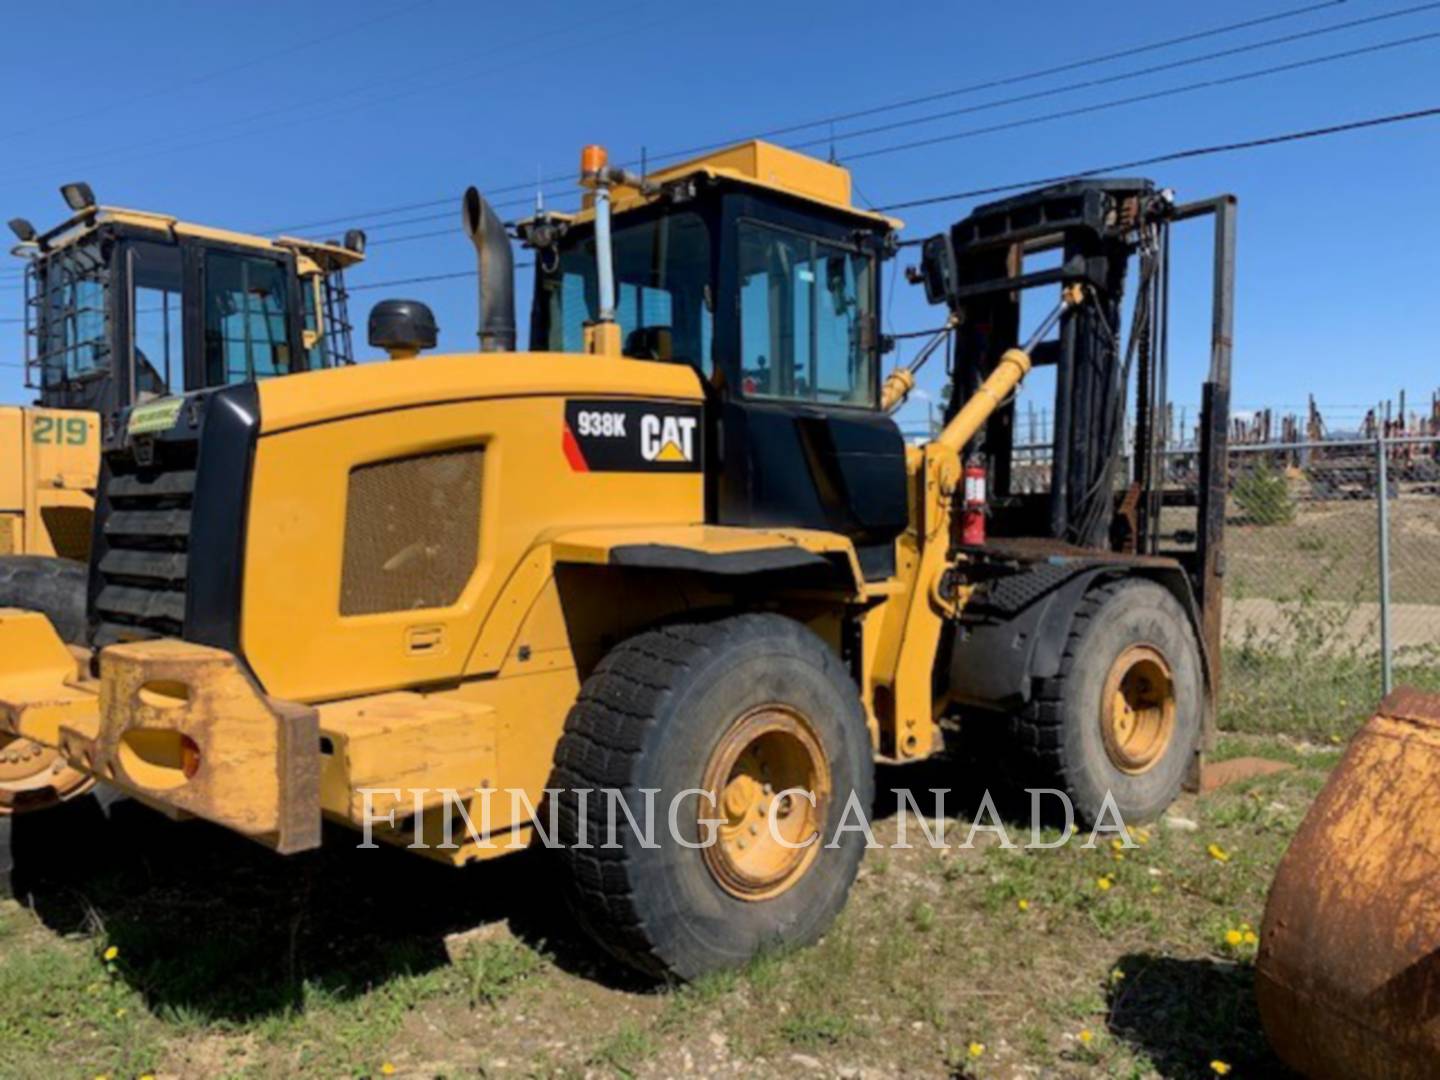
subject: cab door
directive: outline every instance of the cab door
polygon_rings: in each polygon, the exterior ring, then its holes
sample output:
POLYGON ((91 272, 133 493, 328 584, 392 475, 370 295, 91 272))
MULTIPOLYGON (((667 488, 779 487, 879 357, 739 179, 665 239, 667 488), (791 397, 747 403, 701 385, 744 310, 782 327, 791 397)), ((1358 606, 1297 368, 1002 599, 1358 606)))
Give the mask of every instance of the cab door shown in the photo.
POLYGON ((842 533, 854 541, 867 577, 884 577, 894 571, 894 538, 904 529, 907 515, 903 440, 895 423, 879 410, 878 262, 881 236, 787 200, 771 200, 747 194, 730 196, 724 209, 721 308, 731 314, 717 326, 717 354, 726 369, 721 384, 717 438, 718 464, 712 490, 714 517, 720 524, 817 528, 842 533))

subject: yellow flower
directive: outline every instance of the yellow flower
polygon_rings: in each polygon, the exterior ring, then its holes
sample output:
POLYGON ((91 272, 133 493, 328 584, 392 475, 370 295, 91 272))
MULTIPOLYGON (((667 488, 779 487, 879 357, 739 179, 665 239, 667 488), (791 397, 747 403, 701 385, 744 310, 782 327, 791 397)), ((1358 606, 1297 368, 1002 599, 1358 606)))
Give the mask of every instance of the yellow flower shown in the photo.
POLYGON ((1237 946, 1241 944, 1243 939, 1242 933, 1238 930, 1234 929, 1229 929, 1225 935, 1225 943, 1231 946, 1237 946))
POLYGON ((1096 882, 1097 888, 1101 891, 1107 891, 1114 885, 1112 880, 1108 875, 1098 878, 1096 882))
POLYGON ((1148 844, 1150 839, 1150 832, 1146 829, 1138 829, 1134 835, 1135 839, 1142 845, 1148 844))
POLYGON ((1030 900, 1022 898, 1017 901, 1017 908, 1022 912, 1028 911, 1030 907, 1030 900))
POLYGON ((1124 861, 1126 857, 1125 853, 1121 851, 1116 851, 1114 854, 1114 859, 1117 861, 1124 861))
POLYGON ((123 1007, 116 1009, 115 1014, 116 1018, 123 1018, 127 1014, 128 1010, 123 1007))
POLYGON ((1210 1067, 1213 1072, 1220 1076, 1224 1076, 1231 1072, 1231 1065, 1221 1060, 1217 1059, 1210 1062, 1210 1067))
POLYGON ((105 962, 112 962, 119 956, 119 948, 113 945, 107 948, 102 955, 105 962))
POLYGON ((1214 859, 1219 862, 1224 863, 1229 861, 1230 856, 1219 844, 1211 842, 1207 849, 1208 854, 1214 859))
POLYGON ((381 1065, 380 1072, 386 1076, 393 1076, 396 1072, 396 1066, 388 1061, 381 1065))
POLYGON ((1243 940, 1245 944, 1250 945, 1258 944, 1258 937, 1252 930, 1246 930, 1243 935, 1243 940))
POLYGON ((1092 1032, 1087 1029, 1079 1031, 1077 1038, 1084 1046, 1089 1046, 1093 1039, 1092 1032))
POLYGON ((146 1073, 139 1076, 138 1080, 154 1080, 153 1074, 146 1073))
POLYGON ((1111 970, 1110 977, 1110 981, 1112 984, 1116 984, 1122 981, 1125 977, 1125 972, 1118 968, 1111 970))
POLYGON ((984 1043, 973 1041, 968 1046, 968 1053, 971 1058, 980 1058, 984 1053, 986 1048, 984 1043))
POLYGON ((1125 846, 1122 840, 1118 838, 1114 838, 1111 842, 1111 846, 1113 850, 1118 852, 1124 850, 1125 846))

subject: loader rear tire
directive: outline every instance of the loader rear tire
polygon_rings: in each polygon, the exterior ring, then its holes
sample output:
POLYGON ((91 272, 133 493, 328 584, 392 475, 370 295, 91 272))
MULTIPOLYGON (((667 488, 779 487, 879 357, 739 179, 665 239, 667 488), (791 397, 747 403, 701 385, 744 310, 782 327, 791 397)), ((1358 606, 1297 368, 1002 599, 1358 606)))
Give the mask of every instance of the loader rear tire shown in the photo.
POLYGON ((1089 826, 1100 818, 1108 792, 1126 824, 1153 820, 1177 797, 1201 737, 1204 702, 1203 674, 1197 641, 1186 613, 1171 593, 1152 581, 1131 578, 1106 583, 1087 593, 1072 622, 1058 675, 1039 684, 1032 702, 1014 718, 1014 739, 1029 786, 1051 785, 1068 795, 1079 821, 1089 826))
POLYGON ((559 847, 576 918, 602 948, 632 968, 659 980, 684 980, 742 964, 766 947, 800 946, 818 939, 843 907, 865 847, 860 830, 836 830, 852 801, 868 816, 875 791, 872 749, 857 689, 838 657, 805 626, 774 614, 742 614, 707 623, 667 626, 642 633, 612 649, 586 681, 569 715, 556 757, 559 847), (606 791, 617 791, 643 825, 646 789, 655 789, 653 847, 619 809, 609 815, 606 791), (815 803, 783 792, 797 788, 815 792, 815 803), (778 832, 767 827, 772 803, 778 832), (715 792, 713 804, 698 793, 715 792))
POLYGON ((65 558, 31 555, 0 555, 0 608, 11 607, 39 612, 47 616, 63 641, 72 644, 84 644, 86 635, 87 567, 83 563, 65 558))

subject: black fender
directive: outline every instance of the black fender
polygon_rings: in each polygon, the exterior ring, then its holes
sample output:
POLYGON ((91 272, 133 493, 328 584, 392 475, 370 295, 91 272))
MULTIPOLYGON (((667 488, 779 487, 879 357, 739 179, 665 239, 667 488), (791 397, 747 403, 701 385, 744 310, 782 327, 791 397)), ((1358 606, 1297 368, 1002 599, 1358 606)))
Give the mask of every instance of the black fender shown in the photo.
POLYGON ((1173 594, 1189 618, 1200 650, 1207 700, 1213 701, 1213 665, 1205 644, 1199 609, 1189 578, 1180 565, 1148 562, 1144 564, 1062 565, 1041 562, 987 585, 982 596, 962 614, 954 636, 949 665, 948 698, 959 705, 1008 713, 1030 702, 1036 681, 1058 676, 1063 652, 1083 596, 1103 582, 1131 576, 1154 581, 1173 594))

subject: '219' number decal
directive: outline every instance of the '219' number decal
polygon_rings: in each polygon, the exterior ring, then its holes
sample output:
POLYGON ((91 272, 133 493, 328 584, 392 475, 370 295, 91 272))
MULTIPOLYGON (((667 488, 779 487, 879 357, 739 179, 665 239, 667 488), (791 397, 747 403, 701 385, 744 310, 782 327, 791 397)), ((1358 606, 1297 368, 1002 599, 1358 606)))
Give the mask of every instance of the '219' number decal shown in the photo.
POLYGON ((32 441, 37 444, 62 445, 83 445, 87 443, 89 425, 84 417, 59 417, 42 415, 34 418, 32 441))

